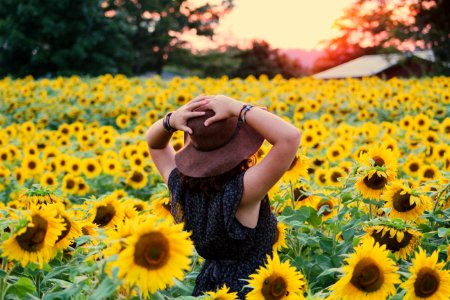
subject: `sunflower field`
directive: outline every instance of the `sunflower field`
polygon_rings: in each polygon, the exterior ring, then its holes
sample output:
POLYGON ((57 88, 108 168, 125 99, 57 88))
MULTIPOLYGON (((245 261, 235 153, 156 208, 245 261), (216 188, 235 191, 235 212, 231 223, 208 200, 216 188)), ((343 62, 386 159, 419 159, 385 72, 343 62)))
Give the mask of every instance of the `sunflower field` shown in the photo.
MULTIPOLYGON (((119 75, 105 75, 97 78, 65 77, 35 80, 31 77, 14 80, 8 77, 0 80, 0 299, 189 299, 203 259, 196 253, 188 232, 171 218, 169 194, 151 159, 144 135, 151 124, 199 94, 225 94, 245 102, 264 107, 299 127, 302 134, 301 146, 291 167, 269 193, 272 208, 278 220, 278 232, 273 254, 247 281, 250 299, 450 299, 450 77, 383 80, 375 77, 324 81, 308 77, 286 80, 279 76, 240 79, 220 78, 129 78, 119 75)), ((238 299, 224 286, 218 290, 206 292, 202 299, 238 299)), ((176 151, 183 147, 183 133, 176 131, 171 142, 176 151)), ((271 146, 265 143, 255 155, 259 162, 268 152, 271 146)))

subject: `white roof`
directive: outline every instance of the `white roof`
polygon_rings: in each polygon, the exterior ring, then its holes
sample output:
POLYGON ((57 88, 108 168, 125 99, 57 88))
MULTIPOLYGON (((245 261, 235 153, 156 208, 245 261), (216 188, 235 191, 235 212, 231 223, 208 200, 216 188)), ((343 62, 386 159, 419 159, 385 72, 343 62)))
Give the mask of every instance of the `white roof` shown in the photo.
MULTIPOLYGON (((315 74, 314 73, 313 77, 321 79, 355 77, 372 76, 396 64, 407 56, 407 54, 379 54, 377 55, 366 55, 329 69, 315 74)), ((426 60, 434 61, 434 56, 432 51, 417 51, 410 53, 413 55, 426 60)))

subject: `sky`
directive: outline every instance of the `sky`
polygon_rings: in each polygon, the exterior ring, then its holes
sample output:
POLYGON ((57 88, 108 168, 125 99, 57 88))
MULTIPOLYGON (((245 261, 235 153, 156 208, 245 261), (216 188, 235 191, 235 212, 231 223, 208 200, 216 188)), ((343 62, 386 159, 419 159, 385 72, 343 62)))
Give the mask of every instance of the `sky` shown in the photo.
MULTIPOLYGON (((220 20, 220 24, 216 31, 215 43, 209 42, 207 38, 198 38, 187 35, 187 39, 193 43, 193 47, 197 49, 213 48, 218 44, 230 44, 248 45, 252 39, 266 40, 274 48, 316 50, 321 49, 319 44, 320 40, 332 38, 338 34, 337 30, 333 28, 333 22, 342 15, 343 9, 351 5, 354 0, 234 0, 235 6, 231 12, 220 20)), ((190 0, 194 3, 204 3, 206 0, 190 0)))

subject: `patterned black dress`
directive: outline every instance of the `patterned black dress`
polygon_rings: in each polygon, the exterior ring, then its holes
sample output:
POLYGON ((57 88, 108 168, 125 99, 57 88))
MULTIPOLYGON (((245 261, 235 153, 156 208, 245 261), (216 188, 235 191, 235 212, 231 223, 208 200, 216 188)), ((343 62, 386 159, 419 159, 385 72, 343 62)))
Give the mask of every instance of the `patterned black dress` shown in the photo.
POLYGON ((265 263, 266 255, 272 253, 272 247, 276 237, 276 219, 271 210, 267 195, 262 201, 257 226, 253 229, 244 226, 236 219, 235 214, 243 194, 243 179, 245 171, 232 178, 225 183, 223 190, 212 197, 207 198, 201 193, 183 189, 181 183, 178 169, 174 169, 169 175, 168 186, 171 198, 171 212, 176 222, 184 222, 185 230, 193 232, 191 236, 198 254, 203 257, 205 261, 196 280, 193 296, 200 296, 207 291, 214 291, 226 284, 232 291, 237 292, 241 300, 251 289, 242 287, 247 284, 248 276, 265 263))

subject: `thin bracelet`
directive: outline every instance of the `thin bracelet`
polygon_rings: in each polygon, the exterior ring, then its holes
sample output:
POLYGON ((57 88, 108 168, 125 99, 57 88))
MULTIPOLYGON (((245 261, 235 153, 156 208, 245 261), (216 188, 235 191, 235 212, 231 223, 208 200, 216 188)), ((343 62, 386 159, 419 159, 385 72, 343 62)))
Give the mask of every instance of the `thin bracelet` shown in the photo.
POLYGON ((241 117, 243 110, 244 112, 245 107, 246 109, 247 104, 244 104, 240 111, 238 115, 238 120, 241 121, 242 121, 242 115, 241 117))
POLYGON ((170 112, 166 114, 166 115, 163 119, 163 126, 166 131, 170 133, 172 133, 176 131, 176 129, 171 126, 170 123, 170 118, 172 114, 172 112, 170 112))
POLYGON ((249 104, 248 104, 243 108, 244 112, 241 119, 242 119, 243 123, 246 124, 246 121, 245 117, 247 113, 250 109, 254 107, 253 105, 249 104))

